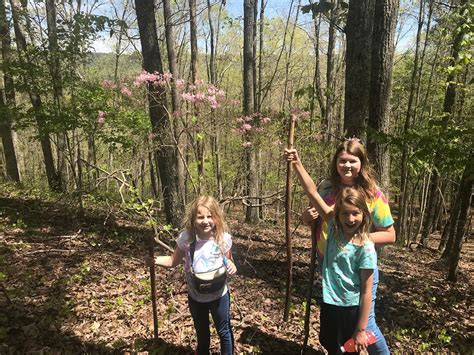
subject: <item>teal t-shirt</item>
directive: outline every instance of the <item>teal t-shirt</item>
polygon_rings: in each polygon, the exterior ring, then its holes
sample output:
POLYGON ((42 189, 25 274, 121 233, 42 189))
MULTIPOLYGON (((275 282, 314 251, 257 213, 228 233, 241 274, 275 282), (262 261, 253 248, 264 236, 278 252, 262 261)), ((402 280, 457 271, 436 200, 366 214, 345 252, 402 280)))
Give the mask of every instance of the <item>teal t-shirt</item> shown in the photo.
MULTIPOLYGON (((333 237, 335 233, 328 233, 329 236, 327 244, 326 254, 324 258, 322 271, 323 291, 323 299, 324 303, 340 306, 358 306, 360 302, 361 283, 360 272, 361 269, 375 269, 377 264, 377 256, 374 245, 370 240, 363 245, 359 245, 345 241, 342 235, 338 238, 333 237)), ((330 229, 334 228, 334 222, 330 222, 328 228, 330 229)))

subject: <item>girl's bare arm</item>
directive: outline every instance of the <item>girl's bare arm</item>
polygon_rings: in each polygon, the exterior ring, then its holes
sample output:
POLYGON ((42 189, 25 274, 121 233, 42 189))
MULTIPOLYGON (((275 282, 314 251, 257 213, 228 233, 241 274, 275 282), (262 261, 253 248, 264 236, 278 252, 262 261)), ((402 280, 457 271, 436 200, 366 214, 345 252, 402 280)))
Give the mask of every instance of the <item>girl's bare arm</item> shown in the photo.
POLYGON ((178 265, 183 262, 184 255, 185 255, 183 250, 182 250, 178 247, 176 247, 172 255, 155 257, 155 264, 166 268, 172 268, 178 265))
POLYGON ((233 260, 231 250, 229 250, 225 253, 225 257, 227 258, 226 268, 229 275, 232 275, 236 273, 237 269, 233 260))
POLYGON ((386 228, 380 227, 376 227, 374 232, 370 233, 369 236, 372 242, 378 245, 382 245, 393 244, 396 240, 396 233, 394 228, 392 224, 391 226, 390 226, 386 228))
POLYGON ((366 348, 367 341, 366 328, 368 321, 371 306, 372 298, 373 276, 373 269, 361 269, 361 292, 360 299, 359 318, 357 324, 356 329, 353 336, 356 348, 358 352, 366 348))
POLYGON ((285 153, 288 161, 291 161, 294 169, 304 190, 309 198, 313 206, 316 208, 318 212, 325 221, 329 220, 333 214, 333 208, 327 205, 318 192, 316 185, 310 176, 307 172, 298 156, 297 149, 285 149, 285 153))

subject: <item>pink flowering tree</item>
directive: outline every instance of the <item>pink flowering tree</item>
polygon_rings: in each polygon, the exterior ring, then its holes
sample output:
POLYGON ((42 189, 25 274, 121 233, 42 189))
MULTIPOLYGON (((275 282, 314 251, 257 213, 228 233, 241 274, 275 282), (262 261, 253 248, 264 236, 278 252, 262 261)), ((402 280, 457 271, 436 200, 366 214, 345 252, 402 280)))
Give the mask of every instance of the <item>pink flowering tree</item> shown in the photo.
MULTIPOLYGON (((181 99, 181 106, 178 112, 169 112, 168 115, 173 129, 174 141, 178 148, 179 158, 184 162, 188 176, 194 187, 197 180, 195 170, 188 163, 188 153, 179 149, 178 142, 178 136, 185 135, 194 149, 194 156, 198 156, 195 142, 204 142, 212 133, 215 126, 214 118, 221 110, 223 103, 227 103, 225 92, 211 84, 200 81, 190 84, 179 78, 174 81, 181 99), (185 127, 180 131, 174 129, 179 126, 185 127), (184 125, 175 125, 179 119, 184 125)), ((128 115, 133 115, 137 112, 131 108, 135 107, 142 112, 146 111, 144 104, 148 85, 158 86, 170 94, 173 78, 170 73, 150 73, 143 71, 132 79, 124 79, 119 83, 112 82, 107 80, 102 83, 102 87, 115 95, 112 103, 114 114, 108 111, 106 117, 97 118, 105 129, 106 125, 103 121, 107 122, 109 117, 117 116, 123 118, 128 115)), ((196 163, 191 161, 191 165, 196 163)), ((148 131, 151 132, 151 126, 148 131)))

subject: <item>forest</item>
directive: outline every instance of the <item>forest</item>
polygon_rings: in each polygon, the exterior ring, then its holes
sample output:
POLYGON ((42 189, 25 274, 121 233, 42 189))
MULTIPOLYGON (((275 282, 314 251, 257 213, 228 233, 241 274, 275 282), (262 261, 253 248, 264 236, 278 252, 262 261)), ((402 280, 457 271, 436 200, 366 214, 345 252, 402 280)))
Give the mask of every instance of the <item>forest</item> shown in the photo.
MULTIPOLYGON (((0 192, 0 353, 115 353, 194 354, 196 336, 190 312, 183 266, 167 269, 146 265, 145 258, 173 253, 188 204, 200 195, 214 195, 226 214, 237 273, 230 277, 230 315, 237 354, 325 354, 318 339, 322 285, 315 263, 315 229, 302 223, 302 213, 310 203, 284 155, 285 148, 295 147, 308 172, 317 184, 329 176, 335 148, 346 139, 357 138, 365 145, 378 185, 388 199, 396 232, 396 242, 383 247, 378 254, 380 278, 375 306, 377 321, 392 353, 473 353, 472 317, 474 249, 472 235, 473 134, 472 53, 474 3, 467 0, 242 0, 107 0, 1 0, 0 192)), ((219 339, 211 326, 211 353, 219 353, 219 339)))

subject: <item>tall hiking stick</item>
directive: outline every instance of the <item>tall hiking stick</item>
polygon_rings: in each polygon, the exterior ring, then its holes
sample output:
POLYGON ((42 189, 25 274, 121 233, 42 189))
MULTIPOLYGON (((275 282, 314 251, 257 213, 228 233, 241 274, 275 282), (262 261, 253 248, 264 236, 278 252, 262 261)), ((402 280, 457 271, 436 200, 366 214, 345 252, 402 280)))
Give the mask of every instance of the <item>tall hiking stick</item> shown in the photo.
POLYGON ((304 339, 301 351, 303 355, 307 346, 309 337, 310 319, 312 296, 313 285, 316 261, 316 256, 317 242, 316 237, 319 219, 311 221, 311 257, 309 275, 309 287, 307 295, 304 325, 304 339))
MULTIPOLYGON (((289 315, 289 310, 291 302, 292 274, 292 246, 290 225, 291 219, 291 170, 292 168, 290 160, 287 163, 286 187, 285 204, 285 231, 287 250, 287 271, 286 294, 284 314, 284 322, 288 321, 289 315)), ((294 132, 295 128, 296 116, 291 114, 290 118, 289 127, 288 143, 287 147, 290 149, 293 148, 294 140, 294 132)))
POLYGON ((153 261, 150 265, 149 269, 150 273, 150 277, 151 297, 152 302, 153 318, 154 337, 155 343, 158 339, 158 317, 157 310, 156 287, 156 268, 154 263, 154 255, 155 237, 150 235, 149 242, 149 251, 148 249, 150 260, 153 261))

